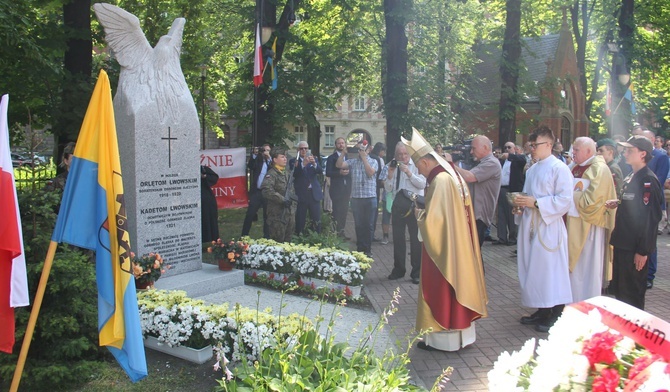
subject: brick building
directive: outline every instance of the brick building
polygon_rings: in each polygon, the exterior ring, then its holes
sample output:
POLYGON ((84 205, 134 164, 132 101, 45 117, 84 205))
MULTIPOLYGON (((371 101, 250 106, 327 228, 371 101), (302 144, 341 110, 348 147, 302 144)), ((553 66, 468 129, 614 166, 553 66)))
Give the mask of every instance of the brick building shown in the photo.
MULTIPOLYGON (((540 125, 546 125, 554 131, 566 149, 577 136, 588 136, 588 121, 585 114, 585 98, 581 88, 572 35, 565 20, 559 34, 552 34, 539 37, 522 39, 522 67, 519 78, 520 106, 516 114, 517 144, 522 143, 529 131, 540 125)), ((475 49, 481 62, 475 65, 470 84, 468 97, 470 101, 463 109, 463 126, 466 133, 486 134, 498 146, 507 141, 499 141, 498 120, 498 112, 501 84, 499 67, 501 56, 501 43, 480 45, 475 49)))

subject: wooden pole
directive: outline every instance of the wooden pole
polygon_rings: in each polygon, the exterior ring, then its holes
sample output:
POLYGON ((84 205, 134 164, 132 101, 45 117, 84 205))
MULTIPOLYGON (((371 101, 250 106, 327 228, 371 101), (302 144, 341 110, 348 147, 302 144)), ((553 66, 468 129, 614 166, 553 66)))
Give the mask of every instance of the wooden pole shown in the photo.
POLYGON ((29 348, 31 343, 34 330, 41 306, 46 288, 55 253, 58 243, 51 240, 45 260, 42 273, 26 330, 17 364, 10 389, 10 392, 17 392, 27 356, 29 348))

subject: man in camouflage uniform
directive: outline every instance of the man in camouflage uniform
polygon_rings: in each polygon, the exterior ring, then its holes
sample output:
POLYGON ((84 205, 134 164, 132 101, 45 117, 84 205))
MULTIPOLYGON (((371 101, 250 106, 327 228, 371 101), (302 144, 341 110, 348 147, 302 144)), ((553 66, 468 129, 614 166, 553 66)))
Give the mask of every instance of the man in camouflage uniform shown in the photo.
POLYGON ((263 181, 261 188, 262 194, 267 203, 267 215, 270 239, 280 242, 290 242, 295 226, 295 212, 292 201, 293 189, 289 188, 289 193, 286 192, 289 185, 290 173, 286 170, 287 160, 284 150, 277 149, 273 149, 271 155, 273 163, 263 181))

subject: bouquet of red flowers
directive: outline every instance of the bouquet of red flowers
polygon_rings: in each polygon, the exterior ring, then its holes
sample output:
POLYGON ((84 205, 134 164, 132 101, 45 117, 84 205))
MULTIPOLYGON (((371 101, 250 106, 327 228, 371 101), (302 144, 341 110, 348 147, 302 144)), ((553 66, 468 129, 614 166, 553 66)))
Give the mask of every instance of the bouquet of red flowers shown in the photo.
POLYGON ((607 297, 597 297, 566 307, 562 315, 551 329, 548 338, 536 344, 535 339, 530 340, 518 351, 502 353, 488 375, 490 391, 579 391, 606 392, 668 391, 670 387, 670 352, 667 348, 666 332, 670 332, 670 324, 643 311, 607 297))

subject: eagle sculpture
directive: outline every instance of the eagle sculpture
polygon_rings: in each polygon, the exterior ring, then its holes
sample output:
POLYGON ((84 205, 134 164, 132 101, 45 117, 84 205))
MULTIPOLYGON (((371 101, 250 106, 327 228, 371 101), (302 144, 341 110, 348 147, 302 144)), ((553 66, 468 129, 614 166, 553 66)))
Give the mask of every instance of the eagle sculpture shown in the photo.
POLYGON ((175 19, 167 35, 162 36, 154 48, 148 42, 140 26, 139 19, 134 15, 116 6, 105 3, 95 3, 93 7, 99 21, 104 29, 107 41, 112 50, 113 55, 121 66, 121 71, 118 90, 115 99, 130 112, 136 112, 145 105, 156 103, 160 122, 164 123, 169 120, 174 123, 180 119, 179 98, 186 93, 192 99, 181 68, 179 59, 181 50, 183 29, 185 24, 185 18, 175 19))

